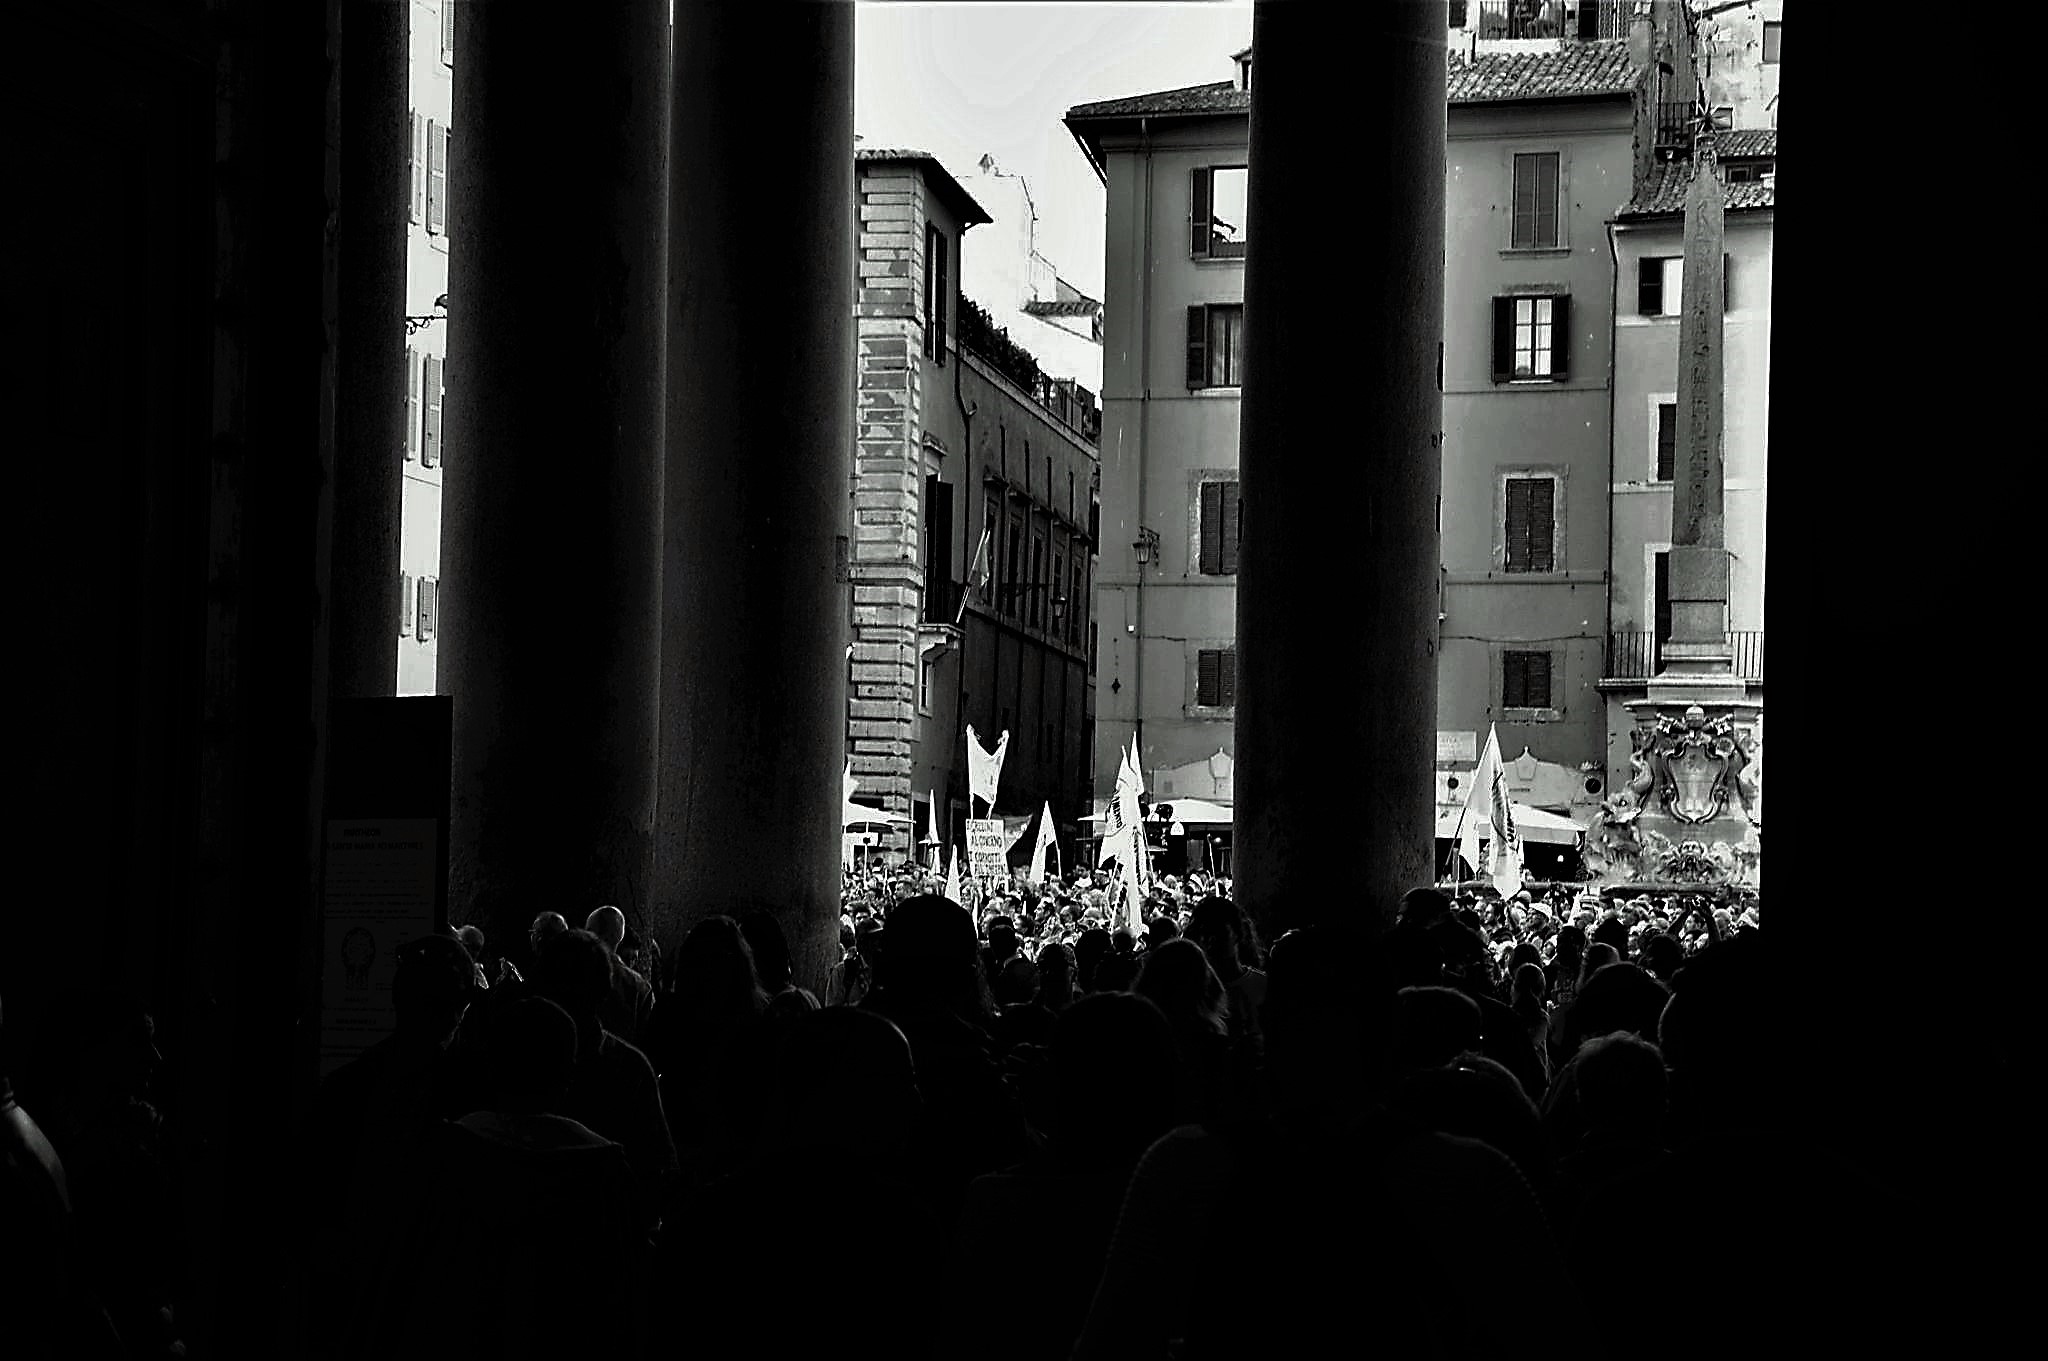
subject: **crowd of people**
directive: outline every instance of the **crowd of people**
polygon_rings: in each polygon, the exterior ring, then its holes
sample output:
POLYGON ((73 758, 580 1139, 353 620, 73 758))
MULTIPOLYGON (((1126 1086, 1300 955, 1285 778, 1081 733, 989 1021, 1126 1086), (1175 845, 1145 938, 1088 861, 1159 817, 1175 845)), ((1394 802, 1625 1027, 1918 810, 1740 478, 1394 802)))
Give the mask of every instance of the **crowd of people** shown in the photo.
MULTIPOLYGON (((701 920, 665 952, 636 937, 619 908, 535 916, 526 939, 495 950, 476 924, 409 942, 396 963, 394 1034, 324 1080, 304 1137, 308 1175, 291 1204, 303 1263, 302 1354, 323 1358, 873 1354, 933 1358, 1310 1356, 1372 1339, 1432 1356, 1632 1353, 1654 1334, 1658 1351, 1703 1354, 1739 1343, 1740 1303, 1673 1328, 1658 1291, 1608 1286, 1619 1263, 1649 1252, 1680 1280, 1739 1260, 1768 1131, 1750 1070, 1763 1036, 1753 1006, 1762 949, 1753 902, 1724 917, 1703 903, 1486 901, 1425 886, 1405 895, 1391 931, 1315 926, 1268 941, 1219 878, 1162 876, 1146 892, 1142 931, 1117 924, 1129 908, 1086 872, 976 894, 971 909, 937 894, 930 871, 909 867, 847 876, 840 957, 817 993, 800 984, 780 919, 764 908, 701 920), (1584 1289, 1609 1293, 1561 1330, 1530 1307, 1584 1289)), ((43 1122, 81 1205, 124 1205, 126 1214, 81 1221, 101 1338, 108 1356, 166 1355, 174 1342, 159 1280, 116 1249, 149 1202, 94 1150, 87 1121, 148 1127, 140 1033, 103 1035, 105 1091, 26 1082, 22 1110, 43 1122)))

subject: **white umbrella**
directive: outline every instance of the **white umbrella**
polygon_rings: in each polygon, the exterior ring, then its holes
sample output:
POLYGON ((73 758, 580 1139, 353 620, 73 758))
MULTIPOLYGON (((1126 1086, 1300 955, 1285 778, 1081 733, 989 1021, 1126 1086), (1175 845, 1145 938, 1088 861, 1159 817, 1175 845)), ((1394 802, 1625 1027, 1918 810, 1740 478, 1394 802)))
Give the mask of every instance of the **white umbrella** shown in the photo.
POLYGON ((912 819, 906 816, 892 814, 847 800, 844 808, 843 825, 849 828, 862 825, 912 825, 912 819))
MULTIPOLYGON (((1526 842, 1564 845, 1575 845, 1586 829, 1570 819, 1516 802, 1512 807, 1516 829, 1526 842)), ((1440 815, 1436 824, 1435 837, 1441 840, 1457 839, 1460 831, 1460 810, 1453 809, 1440 815)), ((1490 821, 1476 810, 1465 815, 1468 828, 1475 819, 1481 836, 1490 839, 1492 831, 1490 821)))

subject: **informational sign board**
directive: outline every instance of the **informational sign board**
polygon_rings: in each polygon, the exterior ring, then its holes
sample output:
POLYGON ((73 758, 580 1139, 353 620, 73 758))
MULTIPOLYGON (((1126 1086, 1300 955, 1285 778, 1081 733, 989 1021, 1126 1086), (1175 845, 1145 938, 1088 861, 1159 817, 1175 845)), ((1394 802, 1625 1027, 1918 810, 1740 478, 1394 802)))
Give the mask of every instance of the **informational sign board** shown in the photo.
POLYGON ((1436 734, 1436 760, 1438 764, 1459 763, 1471 764, 1477 762, 1477 731, 1456 731, 1438 730, 1436 734))
POLYGON ((975 879, 1008 879, 1009 871, 1007 861, 1008 837, 1002 819, 968 819, 966 824, 968 848, 968 874, 975 879))
POLYGON ((319 1071, 324 1076, 392 1033, 396 1022, 390 994, 397 950, 403 942, 446 929, 452 700, 444 696, 346 700, 335 705, 329 754, 324 846, 319 1071))

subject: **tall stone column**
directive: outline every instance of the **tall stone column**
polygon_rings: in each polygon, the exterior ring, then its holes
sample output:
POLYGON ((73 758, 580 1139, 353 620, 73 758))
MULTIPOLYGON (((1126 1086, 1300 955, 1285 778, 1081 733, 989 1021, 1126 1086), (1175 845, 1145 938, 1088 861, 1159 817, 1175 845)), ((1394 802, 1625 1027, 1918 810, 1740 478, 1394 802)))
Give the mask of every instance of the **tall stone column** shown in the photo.
POLYGON ((661 0, 620 0, 566 14, 556 6, 469 0, 458 9, 449 189, 451 236, 447 425, 451 450, 443 501, 439 691, 455 698, 450 916, 483 916, 494 940, 511 948, 536 911, 557 909, 578 925, 591 908, 612 901, 644 930, 653 813, 660 543, 667 7, 661 0))
POLYGON ((669 348, 657 928, 666 946, 702 916, 758 905, 778 913, 790 938, 799 980, 817 986, 836 951, 847 680, 846 502, 854 425, 853 8, 762 0, 752 4, 685 4, 676 6, 670 243, 669 348))
POLYGON ((408 6, 380 0, 348 0, 341 6, 339 242, 339 339, 330 676, 335 697, 370 697, 395 693, 398 648, 401 503, 405 381, 403 377, 408 133, 408 6))
POLYGON ((1238 582, 1234 891, 1269 935, 1314 921, 1390 922, 1400 893, 1431 881, 1441 407, 1438 367, 1443 321, 1446 36, 1441 6, 1260 3, 1255 10, 1240 470, 1243 520, 1238 582), (1344 141, 1347 180, 1366 187, 1381 209, 1347 219, 1336 251, 1328 198, 1332 138, 1344 141))

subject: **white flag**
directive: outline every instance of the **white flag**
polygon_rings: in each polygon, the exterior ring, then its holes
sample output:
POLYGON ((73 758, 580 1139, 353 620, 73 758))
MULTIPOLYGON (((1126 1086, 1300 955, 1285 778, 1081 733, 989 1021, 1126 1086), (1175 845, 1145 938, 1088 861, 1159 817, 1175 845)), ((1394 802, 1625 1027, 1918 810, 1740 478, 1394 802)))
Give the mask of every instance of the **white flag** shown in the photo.
POLYGON ((1511 800, 1496 731, 1490 724, 1488 740, 1475 774, 1473 796, 1480 797, 1481 788, 1485 788, 1486 808, 1491 828, 1488 874, 1498 892, 1505 898, 1519 892, 1522 886, 1523 857, 1521 839, 1515 826, 1511 800))
POLYGON ((1045 878, 1047 852, 1053 841, 1052 814, 1048 800, 1042 810, 1037 837, 1034 846, 1028 874, 1029 881, 1035 886, 1041 886, 1045 878))
POLYGON ((990 540, 989 528, 985 527, 977 548, 956 612, 954 627, 958 627, 963 619, 967 601, 967 590, 984 590, 989 580, 989 561, 988 556, 990 540))
POLYGON ((981 798, 987 806, 987 811, 993 813, 1001 769, 1006 753, 1009 736, 1007 730, 1002 733, 992 753, 985 751, 971 724, 966 727, 968 755, 970 798, 981 798))
POLYGON ((957 904, 962 904, 962 892, 957 860, 957 848, 951 848, 948 871, 942 889, 942 896, 957 904))

